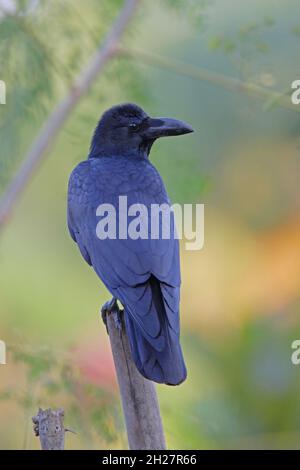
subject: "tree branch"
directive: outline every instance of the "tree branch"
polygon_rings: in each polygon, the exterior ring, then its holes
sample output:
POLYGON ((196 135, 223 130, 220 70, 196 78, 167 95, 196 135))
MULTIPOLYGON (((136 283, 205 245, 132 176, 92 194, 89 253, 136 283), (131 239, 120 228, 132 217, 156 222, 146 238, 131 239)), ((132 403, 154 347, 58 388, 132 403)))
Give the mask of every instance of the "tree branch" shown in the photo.
POLYGON ((79 77, 74 83, 65 99, 61 102, 50 116, 25 158, 19 170, 0 201, 0 228, 8 218, 15 203, 24 189, 34 171, 46 154, 62 126, 79 100, 83 96, 109 60, 116 56, 121 56, 136 60, 137 59, 146 64, 159 67, 177 74, 200 80, 230 90, 260 97, 265 99, 264 110, 274 105, 300 113, 300 106, 295 106, 291 101, 290 97, 284 93, 270 90, 251 82, 247 82, 221 74, 213 72, 197 66, 151 53, 136 49, 120 47, 120 39, 140 0, 127 0, 117 20, 103 44, 91 60, 87 69, 83 71, 79 77))
POLYGON ((74 82, 68 94, 57 106, 48 119, 26 156, 20 168, 15 177, 9 186, 0 202, 0 228, 9 216, 12 210, 14 205, 28 182, 32 174, 51 147, 56 136, 76 105, 102 71, 107 62, 114 56, 118 44, 123 34, 137 7, 140 0, 126 0, 124 6, 106 38, 88 64, 74 82))
POLYGON ((267 89, 252 82, 248 82, 231 77, 218 73, 213 72, 195 65, 161 56, 156 54, 143 51, 138 49, 126 48, 119 46, 116 52, 118 54, 135 60, 137 59, 143 63, 158 67, 175 73, 181 75, 207 82, 220 87, 233 91, 240 92, 264 98, 267 100, 266 107, 275 104, 284 108, 299 112, 300 112, 300 106, 295 106, 291 101, 290 97, 284 93, 267 89))

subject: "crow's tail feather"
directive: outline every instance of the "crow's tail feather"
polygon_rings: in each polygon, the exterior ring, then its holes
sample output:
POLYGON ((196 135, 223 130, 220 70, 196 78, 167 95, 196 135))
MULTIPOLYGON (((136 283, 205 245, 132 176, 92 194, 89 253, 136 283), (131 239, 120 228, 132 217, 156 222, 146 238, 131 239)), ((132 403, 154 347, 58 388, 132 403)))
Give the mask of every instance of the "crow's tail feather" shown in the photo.
POLYGON ((160 334, 163 338, 163 347, 157 347, 147 338, 138 324, 130 313, 130 307, 125 307, 125 322, 133 359, 140 373, 149 380, 170 385, 178 385, 186 379, 187 373, 179 340, 179 324, 176 332, 172 327, 166 310, 168 306, 163 300, 159 282, 153 275, 149 280, 153 300, 150 314, 158 316, 160 323, 160 334))

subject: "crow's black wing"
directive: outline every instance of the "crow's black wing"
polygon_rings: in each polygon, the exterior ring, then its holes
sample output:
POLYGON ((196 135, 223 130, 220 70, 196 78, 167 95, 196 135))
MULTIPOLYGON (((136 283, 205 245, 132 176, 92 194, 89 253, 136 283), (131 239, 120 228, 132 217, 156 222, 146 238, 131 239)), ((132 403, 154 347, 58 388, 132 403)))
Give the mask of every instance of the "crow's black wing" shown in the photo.
POLYGON ((134 359, 140 371, 147 377, 159 382, 178 383, 184 379, 186 374, 179 343, 179 308, 180 274, 178 241, 173 235, 169 240, 160 239, 110 239, 100 240, 95 231, 100 218, 96 216, 97 207, 101 204, 111 204, 119 212, 119 196, 127 196, 128 207, 133 204, 142 204, 149 209, 149 232, 151 225, 150 204, 170 204, 161 178, 153 166, 147 161, 135 161, 111 158, 92 159, 78 165, 70 177, 68 205, 68 223, 71 235, 75 239, 84 258, 93 268, 113 295, 119 299, 125 307, 127 328, 134 359))

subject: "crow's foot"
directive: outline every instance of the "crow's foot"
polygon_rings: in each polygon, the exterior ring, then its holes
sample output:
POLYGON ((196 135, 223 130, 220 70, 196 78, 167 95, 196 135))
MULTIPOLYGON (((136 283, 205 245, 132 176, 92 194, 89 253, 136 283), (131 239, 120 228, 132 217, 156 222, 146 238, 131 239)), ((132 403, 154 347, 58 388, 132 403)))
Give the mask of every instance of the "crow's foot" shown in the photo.
POLYGON ((113 297, 110 301, 108 301, 102 306, 101 311, 101 316, 106 328, 108 334, 107 321, 107 315, 112 314, 114 319, 115 325, 120 334, 121 334, 122 328, 122 318, 123 310, 119 308, 117 301, 117 299, 113 297))

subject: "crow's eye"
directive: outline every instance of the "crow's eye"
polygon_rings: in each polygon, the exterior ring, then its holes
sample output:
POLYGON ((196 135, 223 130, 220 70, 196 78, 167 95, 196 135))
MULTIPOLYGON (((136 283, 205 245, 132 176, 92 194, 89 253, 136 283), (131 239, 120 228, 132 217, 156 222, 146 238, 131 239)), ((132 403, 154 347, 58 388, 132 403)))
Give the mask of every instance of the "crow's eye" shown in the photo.
POLYGON ((130 130, 134 131, 138 129, 138 124, 136 123, 130 123, 129 126, 130 130))

